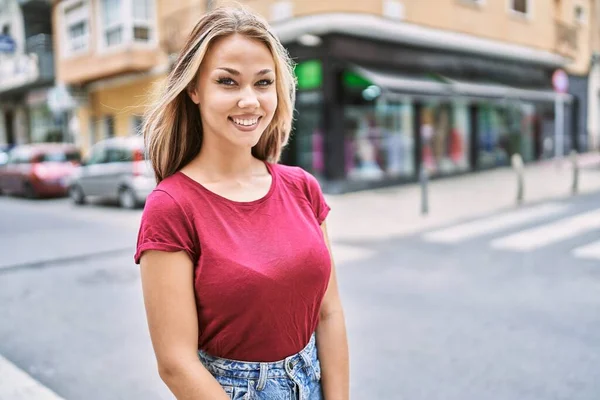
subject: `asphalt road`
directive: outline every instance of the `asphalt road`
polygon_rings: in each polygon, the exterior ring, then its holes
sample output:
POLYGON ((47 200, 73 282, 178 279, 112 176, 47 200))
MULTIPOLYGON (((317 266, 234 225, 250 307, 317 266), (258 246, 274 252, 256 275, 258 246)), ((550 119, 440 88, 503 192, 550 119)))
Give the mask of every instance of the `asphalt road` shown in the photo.
MULTIPOLYGON (((600 399, 600 246, 588 246, 600 240, 600 193, 557 203, 541 203, 518 212, 508 211, 423 234, 374 241, 334 242, 340 285, 347 316, 351 351, 352 399, 471 400, 546 399, 593 400, 600 399)), ((29 201, 0 196, 0 356, 0 399, 16 400, 17 386, 35 385, 48 387, 60 398, 69 400, 146 399, 171 399, 171 395, 158 378, 146 326, 138 269, 132 259, 140 211, 124 211, 109 205, 74 207, 66 200, 29 201), (2 362, 28 374, 32 381, 5 378, 2 362)), ((28 400, 47 398, 30 393, 28 400)))

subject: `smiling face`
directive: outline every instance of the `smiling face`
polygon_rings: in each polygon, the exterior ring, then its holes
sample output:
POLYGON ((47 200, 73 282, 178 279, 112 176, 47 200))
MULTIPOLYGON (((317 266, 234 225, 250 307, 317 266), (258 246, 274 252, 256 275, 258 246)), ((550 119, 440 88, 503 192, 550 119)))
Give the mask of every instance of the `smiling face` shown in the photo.
POLYGON ((250 149, 257 144, 262 134, 272 121, 277 105, 277 95, 275 81, 275 64, 271 53, 265 44, 238 34, 217 39, 210 47, 202 62, 195 84, 188 92, 193 102, 199 105, 203 129, 203 146, 235 146, 250 149))

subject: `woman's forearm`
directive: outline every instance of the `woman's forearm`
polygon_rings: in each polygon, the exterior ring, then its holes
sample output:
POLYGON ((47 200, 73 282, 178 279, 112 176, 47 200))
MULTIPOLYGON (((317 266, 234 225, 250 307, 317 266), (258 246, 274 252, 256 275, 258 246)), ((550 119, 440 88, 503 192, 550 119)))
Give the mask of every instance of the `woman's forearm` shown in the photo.
POLYGON ((205 367, 199 362, 178 363, 169 367, 159 368, 161 378, 169 388, 177 400, 225 400, 230 399, 220 385, 205 367))
POLYGON ((345 322, 343 311, 340 310, 320 320, 319 324, 316 331, 318 355, 320 361, 322 373, 322 383, 324 398, 326 400, 349 400, 349 355, 345 322))

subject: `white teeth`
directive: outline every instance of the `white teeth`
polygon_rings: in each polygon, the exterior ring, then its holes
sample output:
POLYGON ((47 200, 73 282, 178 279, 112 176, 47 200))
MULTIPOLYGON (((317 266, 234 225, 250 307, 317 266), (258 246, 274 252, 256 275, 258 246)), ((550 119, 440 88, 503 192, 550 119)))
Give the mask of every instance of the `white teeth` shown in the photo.
POLYGON ((242 119, 232 118, 232 119, 236 124, 246 126, 250 126, 254 125, 258 122, 258 118, 251 120, 246 119, 242 119))

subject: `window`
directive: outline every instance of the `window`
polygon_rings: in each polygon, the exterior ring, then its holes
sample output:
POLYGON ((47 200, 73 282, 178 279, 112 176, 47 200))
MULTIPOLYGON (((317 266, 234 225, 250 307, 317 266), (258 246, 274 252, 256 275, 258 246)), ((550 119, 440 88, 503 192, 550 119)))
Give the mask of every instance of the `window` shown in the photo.
POLYGON ((129 43, 149 43, 154 41, 155 37, 154 4, 154 0, 101 0, 100 5, 101 24, 102 28, 101 48, 109 48, 129 43))
POLYGON ((143 117, 141 116, 133 116, 132 119, 132 130, 134 135, 139 135, 142 133, 143 117))
POLYGON ((482 5, 484 2, 484 0, 459 0, 460 3, 468 5, 482 5))
POLYGON ((468 105, 464 102, 458 100, 451 102, 442 102, 433 100, 424 104, 421 110, 420 121, 420 132, 422 143, 422 160, 429 173, 435 175, 452 174, 461 171, 467 171, 470 167, 469 159, 471 130, 468 109, 468 105))
POLYGON ((64 34, 66 38, 64 52, 64 54, 69 55, 80 53, 88 50, 89 42, 89 5, 88 0, 82 0, 78 1, 69 1, 62 3, 63 8, 64 30, 65 28, 64 34))
POLYGON ((133 24, 132 28, 133 32, 133 40, 136 42, 149 42, 152 40, 153 32, 153 8, 152 10, 153 2, 150 0, 133 0, 133 24))
POLYGON ((81 161, 81 154, 77 151, 58 151, 56 152, 52 152, 46 153, 41 155, 39 162, 77 162, 81 161))
POLYGON ((511 10, 512 10, 517 13, 522 14, 527 14, 530 12, 529 8, 529 0, 510 0, 511 4, 511 10))
POLYGON ((585 22, 585 13, 584 9, 581 5, 577 5, 574 10, 574 15, 575 23, 580 24, 586 23, 585 22))
POLYGON ((126 148, 107 148, 107 163, 128 162, 133 162, 133 152, 126 148))
POLYGON ((105 138, 110 138, 115 136, 114 120, 114 116, 110 115, 106 116, 105 115, 104 123, 105 133, 105 138))
POLYGON ((121 44, 123 41, 123 30, 124 28, 122 4, 121 0, 101 0, 102 30, 104 46, 109 47, 121 44))
POLYGON ((106 163, 107 161, 107 155, 106 148, 102 145, 98 145, 93 148, 90 156, 86 164, 86 165, 90 165, 106 163))

